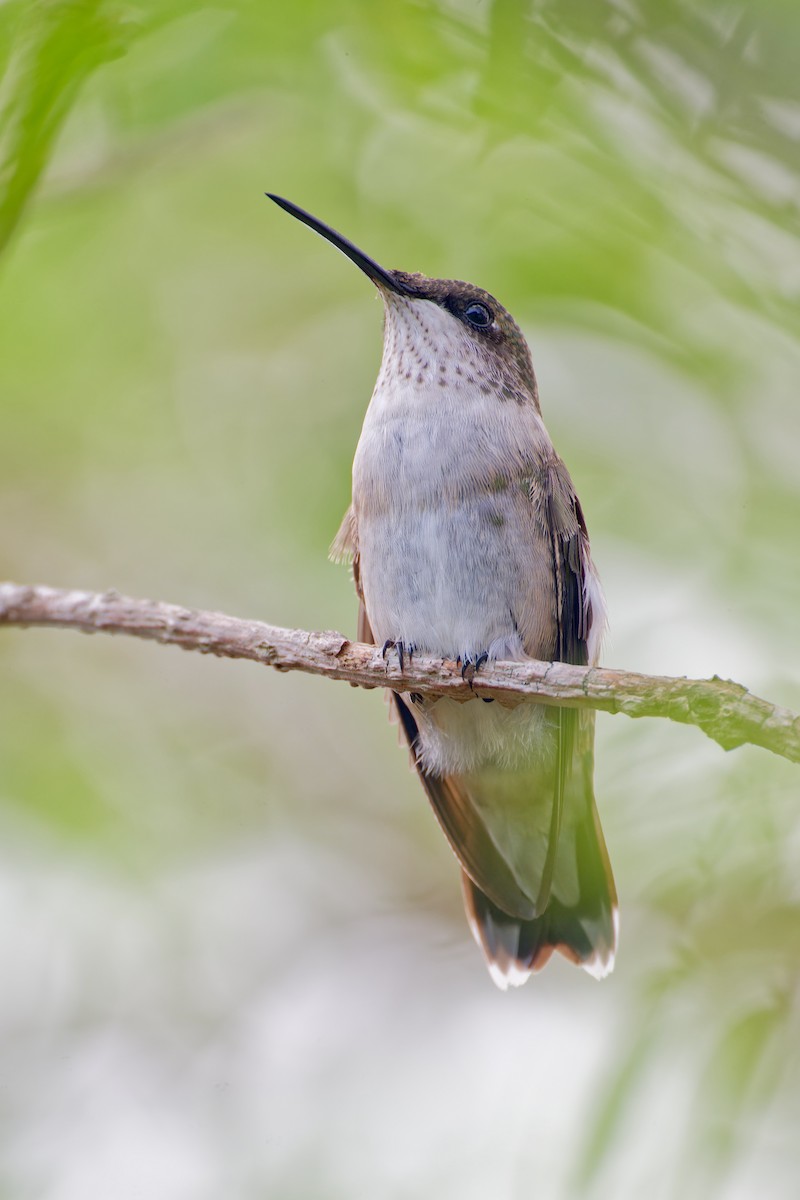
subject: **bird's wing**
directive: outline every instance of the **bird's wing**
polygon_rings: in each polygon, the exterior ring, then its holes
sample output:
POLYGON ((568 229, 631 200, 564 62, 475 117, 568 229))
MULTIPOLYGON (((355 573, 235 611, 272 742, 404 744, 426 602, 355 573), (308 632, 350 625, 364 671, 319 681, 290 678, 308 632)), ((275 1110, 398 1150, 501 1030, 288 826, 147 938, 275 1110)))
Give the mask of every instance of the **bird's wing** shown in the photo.
POLYGON ((357 524, 352 504, 346 511, 338 531, 330 548, 329 557, 336 563, 349 562, 351 566, 353 581, 359 601, 359 608, 357 626, 357 637, 359 641, 374 645, 374 638, 366 612, 360 574, 360 560, 357 524))
MULTIPOLYGON (((526 624, 526 605, 517 620, 525 651, 535 657, 580 665, 587 665, 589 635, 595 615, 592 610, 591 565, 588 535, 581 507, 566 466, 554 455, 545 460, 531 481, 529 493, 537 535, 536 544, 549 554, 554 584, 554 616, 553 643, 548 653, 542 654, 526 624)), ((576 711, 561 706, 556 710, 557 744, 552 780, 551 812, 546 856, 536 900, 536 910, 540 913, 546 908, 552 889, 567 787, 578 757, 584 752, 592 753, 594 721, 581 719, 576 711)))
POLYGON ((424 770, 419 759, 419 730, 410 707, 402 696, 394 693, 392 700, 403 732, 411 749, 412 759, 438 821, 463 869, 500 908, 521 918, 532 918, 536 913, 531 899, 522 888, 475 801, 472 791, 459 778, 433 775, 424 770))

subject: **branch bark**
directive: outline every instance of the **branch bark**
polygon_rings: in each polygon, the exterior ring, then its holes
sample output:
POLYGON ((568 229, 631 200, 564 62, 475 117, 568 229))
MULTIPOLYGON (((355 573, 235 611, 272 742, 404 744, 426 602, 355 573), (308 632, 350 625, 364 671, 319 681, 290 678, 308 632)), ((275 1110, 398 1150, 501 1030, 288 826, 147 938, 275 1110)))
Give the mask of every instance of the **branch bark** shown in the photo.
POLYGON ((0 583, 0 626, 61 626, 89 633, 125 634, 227 658, 249 659, 281 671, 297 670, 349 682, 352 686, 389 689, 466 701, 478 695, 511 706, 528 701, 577 708, 588 708, 635 717, 660 717, 696 726, 726 749, 752 743, 794 762, 800 762, 800 716, 751 694, 744 686, 715 677, 709 680, 649 676, 632 672, 535 661, 491 663, 482 668, 471 690, 456 663, 416 655, 401 671, 396 654, 390 653, 384 661, 380 648, 348 640, 338 633, 291 630, 213 612, 192 610, 165 603, 128 598, 116 592, 95 593, 0 583))

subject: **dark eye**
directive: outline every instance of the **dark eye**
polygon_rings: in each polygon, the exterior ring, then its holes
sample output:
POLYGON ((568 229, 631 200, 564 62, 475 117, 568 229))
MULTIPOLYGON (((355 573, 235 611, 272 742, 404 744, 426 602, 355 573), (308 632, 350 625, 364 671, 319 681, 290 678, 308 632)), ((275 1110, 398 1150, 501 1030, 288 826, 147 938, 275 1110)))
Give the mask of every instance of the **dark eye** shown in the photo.
POLYGON ((473 302, 468 305, 464 311, 464 316, 469 323, 476 328, 481 329, 487 329, 492 323, 493 318, 491 312, 487 306, 479 302, 473 302))

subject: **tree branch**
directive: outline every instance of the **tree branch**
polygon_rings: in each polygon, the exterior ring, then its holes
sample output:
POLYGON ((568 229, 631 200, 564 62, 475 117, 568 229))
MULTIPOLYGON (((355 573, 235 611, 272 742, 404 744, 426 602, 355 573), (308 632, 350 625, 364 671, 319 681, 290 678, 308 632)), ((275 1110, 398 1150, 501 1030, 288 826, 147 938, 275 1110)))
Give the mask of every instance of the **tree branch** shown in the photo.
POLYGON ((396 653, 383 658, 380 648, 351 641, 336 632, 317 633, 285 629, 212 612, 195 611, 168 604, 125 597, 111 590, 102 594, 0 583, 0 625, 69 627, 87 633, 125 634, 228 658, 245 658, 283 671, 296 670, 342 680, 364 688, 381 687, 464 701, 476 696, 492 698, 509 707, 527 701, 625 714, 631 717, 654 716, 696 726, 727 750, 749 742, 795 762, 800 762, 800 716, 750 694, 744 687, 731 681, 657 677, 630 672, 535 661, 492 663, 482 668, 471 691, 456 663, 416 655, 401 671, 396 653))

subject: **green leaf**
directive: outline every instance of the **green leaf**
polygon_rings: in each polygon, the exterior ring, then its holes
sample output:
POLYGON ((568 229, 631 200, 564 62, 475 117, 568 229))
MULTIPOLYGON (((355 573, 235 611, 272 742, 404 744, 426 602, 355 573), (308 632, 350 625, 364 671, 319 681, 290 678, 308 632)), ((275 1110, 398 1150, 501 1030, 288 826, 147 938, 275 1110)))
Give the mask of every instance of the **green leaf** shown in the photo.
POLYGON ((56 139, 86 80, 99 66, 123 54, 134 25, 125 22, 118 7, 104 4, 99 0, 52 0, 25 5, 11 6, 17 10, 17 22, 6 21, 5 72, 0 101, 0 252, 6 247, 53 152, 56 139))

